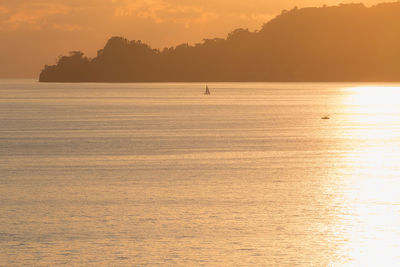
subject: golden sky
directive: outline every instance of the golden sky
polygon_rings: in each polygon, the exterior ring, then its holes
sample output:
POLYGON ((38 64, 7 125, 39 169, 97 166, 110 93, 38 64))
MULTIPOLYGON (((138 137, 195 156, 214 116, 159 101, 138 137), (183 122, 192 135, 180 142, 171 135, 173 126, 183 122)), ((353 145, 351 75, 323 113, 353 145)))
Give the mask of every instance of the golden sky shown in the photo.
MULTIPOLYGON (((130 39, 141 40, 149 44, 153 47, 161 48, 167 46, 174 46, 184 42, 194 43, 199 42, 204 38, 224 37, 235 28, 248 28, 252 30, 256 29, 283 10, 298 7, 330 5, 359 1, 310 0, 158 0, 6 0, 0 0, 0 78, 23 77, 37 77, 44 64, 54 64, 58 56, 66 54, 72 50, 80 50, 93 57, 97 50, 102 48, 108 38, 112 36, 122 36, 130 39)), ((375 0, 363 0, 367 6, 383 1, 375 0)))

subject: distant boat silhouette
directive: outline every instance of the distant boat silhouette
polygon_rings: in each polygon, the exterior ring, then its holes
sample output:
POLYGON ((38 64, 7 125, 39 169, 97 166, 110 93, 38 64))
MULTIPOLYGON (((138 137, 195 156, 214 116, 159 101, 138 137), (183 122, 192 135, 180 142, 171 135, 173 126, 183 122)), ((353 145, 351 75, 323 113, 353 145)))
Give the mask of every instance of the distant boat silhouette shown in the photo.
POLYGON ((204 94, 206 95, 210 95, 210 91, 209 90, 208 85, 206 85, 206 90, 204 94))
POLYGON ((324 120, 328 120, 331 118, 327 115, 324 116, 320 118, 324 120))

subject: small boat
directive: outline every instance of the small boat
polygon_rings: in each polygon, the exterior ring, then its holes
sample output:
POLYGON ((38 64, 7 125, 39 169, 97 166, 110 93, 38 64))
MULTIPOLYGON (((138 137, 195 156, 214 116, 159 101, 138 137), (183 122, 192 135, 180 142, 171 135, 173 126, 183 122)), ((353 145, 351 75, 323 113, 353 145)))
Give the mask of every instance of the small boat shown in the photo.
POLYGON ((328 120, 331 118, 327 115, 324 116, 320 118, 324 120, 328 120))
POLYGON ((210 95, 210 91, 209 90, 208 85, 206 85, 206 90, 204 94, 206 95, 210 95))

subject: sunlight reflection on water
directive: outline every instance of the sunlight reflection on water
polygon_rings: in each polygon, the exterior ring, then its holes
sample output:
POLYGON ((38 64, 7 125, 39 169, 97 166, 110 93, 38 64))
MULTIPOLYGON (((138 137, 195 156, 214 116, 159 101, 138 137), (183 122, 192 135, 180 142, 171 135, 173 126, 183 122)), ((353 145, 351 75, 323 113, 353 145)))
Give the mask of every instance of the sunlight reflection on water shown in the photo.
POLYGON ((344 203, 346 212, 343 217, 345 242, 343 248, 343 253, 347 255, 350 259, 343 265, 348 266, 398 266, 400 259, 399 249, 400 241, 400 178, 400 161, 399 125, 398 121, 400 113, 400 87, 370 86, 372 87, 357 87, 347 89, 352 93, 343 101, 348 107, 348 120, 353 120, 357 127, 347 133, 353 135, 353 142, 358 142, 343 160, 348 167, 349 174, 347 178, 343 180, 344 192, 344 203))

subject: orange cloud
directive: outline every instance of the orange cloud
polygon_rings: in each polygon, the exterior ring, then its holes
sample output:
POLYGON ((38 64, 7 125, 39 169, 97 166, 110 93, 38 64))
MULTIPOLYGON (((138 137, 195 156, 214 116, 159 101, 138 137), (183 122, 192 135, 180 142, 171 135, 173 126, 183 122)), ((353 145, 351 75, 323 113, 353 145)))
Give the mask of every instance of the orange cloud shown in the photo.
POLYGON ((111 0, 115 5, 115 16, 119 17, 128 16, 136 16, 141 18, 150 19, 156 23, 171 22, 184 24, 188 28, 192 24, 198 24, 205 23, 208 21, 217 17, 216 13, 205 11, 202 7, 189 5, 175 5, 163 0, 111 0))
POLYGON ((79 25, 73 24, 60 24, 54 23, 50 25, 52 26, 52 28, 57 30, 66 31, 80 31, 84 29, 85 28, 79 25))
POLYGON ((257 13, 249 13, 251 14, 242 13, 237 15, 241 20, 248 21, 255 21, 259 23, 260 24, 267 22, 273 18, 275 16, 271 14, 257 13))
POLYGON ((6 14, 5 16, 3 15, 0 19, 0 30, 5 31, 11 31, 16 30, 22 28, 26 28, 35 30, 39 30, 47 26, 52 26, 52 22, 49 22, 49 17, 59 15, 65 15, 70 13, 74 9, 68 6, 60 4, 56 4, 41 2, 43 3, 23 3, 19 5, 16 5, 11 8, 0 7, 0 13, 6 14))
POLYGON ((0 6, 0 14, 5 14, 9 12, 9 9, 4 6, 0 6))

